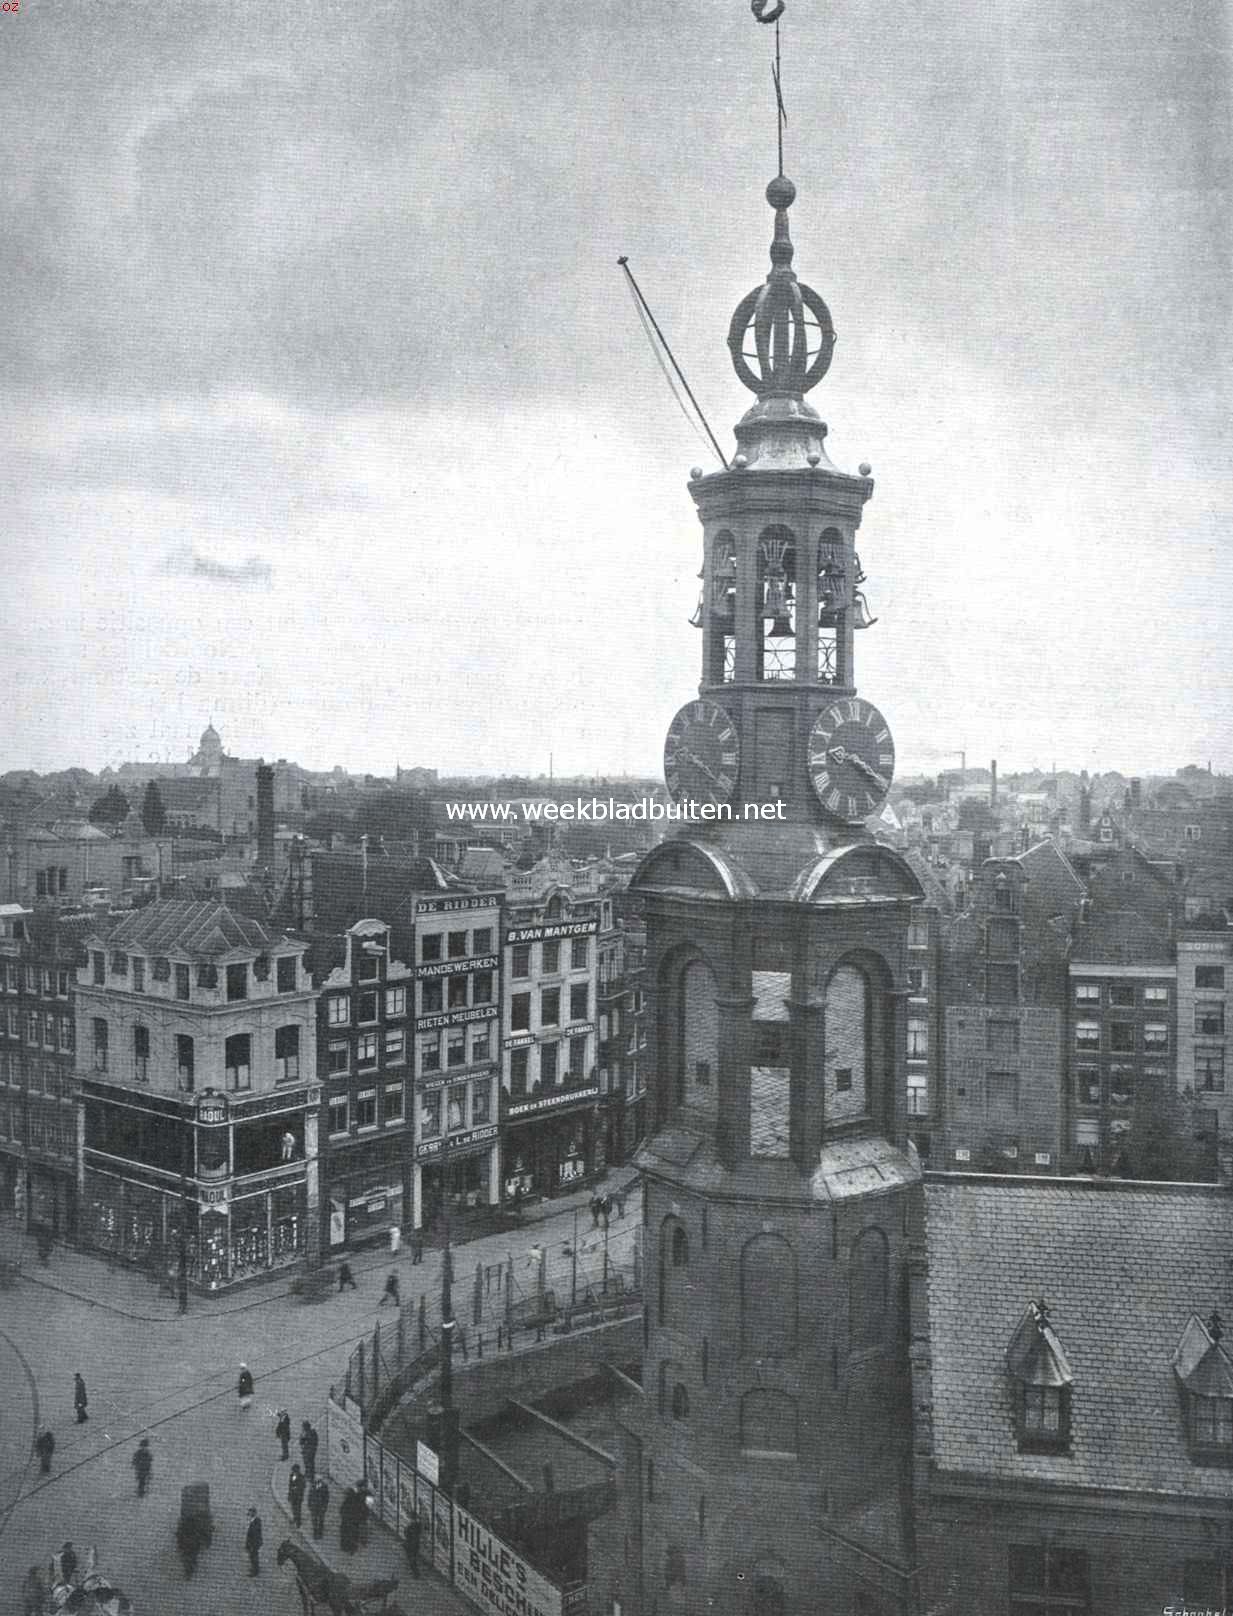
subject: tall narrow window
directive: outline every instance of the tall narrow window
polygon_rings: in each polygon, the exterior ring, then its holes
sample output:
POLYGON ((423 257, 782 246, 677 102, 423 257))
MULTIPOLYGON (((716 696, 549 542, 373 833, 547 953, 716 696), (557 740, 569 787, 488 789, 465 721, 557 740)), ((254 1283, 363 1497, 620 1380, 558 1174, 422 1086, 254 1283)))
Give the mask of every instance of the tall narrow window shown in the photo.
POLYGON ((107 1021, 102 1018, 92 1018, 93 1044, 93 1066, 95 1071, 106 1072, 108 1068, 108 1046, 109 1034, 107 1021))
POLYGON ((283 1083, 297 1080, 299 1076, 299 1041, 300 1029, 298 1025, 286 1025, 275 1029, 275 1056, 276 1082, 283 1083))
POLYGON ((856 1351, 872 1349, 884 1345, 887 1320, 888 1298, 888 1257, 886 1237, 879 1228, 864 1230, 856 1241, 851 1254, 849 1282, 850 1304, 850 1333, 852 1349, 856 1351))
POLYGON ((251 1086, 251 1041, 250 1034, 234 1034, 225 1040, 225 1068, 226 1086, 230 1091, 248 1090, 251 1086))
POLYGON ((195 1085, 195 1060, 194 1041, 191 1036, 179 1034, 176 1038, 178 1086, 188 1092, 193 1092, 195 1085))
POLYGON ((148 1026, 138 1024, 133 1027, 133 1049, 134 1076, 137 1082, 148 1082, 149 1072, 150 1035, 148 1026))

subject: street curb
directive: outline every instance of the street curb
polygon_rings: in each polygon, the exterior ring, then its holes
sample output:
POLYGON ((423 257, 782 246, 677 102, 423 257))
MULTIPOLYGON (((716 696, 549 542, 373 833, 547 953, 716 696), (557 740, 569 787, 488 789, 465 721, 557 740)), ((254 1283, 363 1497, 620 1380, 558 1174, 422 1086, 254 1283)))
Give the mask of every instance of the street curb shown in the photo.
MULTIPOLYGON (((289 1473, 291 1461, 279 1461, 271 1475, 270 1490, 276 1506, 286 1523, 286 1535, 293 1535, 322 1560, 332 1572, 359 1580, 352 1575, 357 1565, 354 1559, 348 1561, 337 1544, 336 1524, 333 1540, 328 1526, 324 1538, 315 1539, 301 1528, 295 1527, 286 1495, 286 1478, 289 1473)), ((420 1578, 416 1578, 406 1566, 399 1580, 399 1590, 424 1578, 425 1571, 452 1593, 457 1593, 452 1585, 421 1557, 420 1578)), ((398 1553, 402 1552, 396 1536, 379 1516, 373 1515, 371 1527, 388 1533, 398 1553)), ((331 1483, 331 1505, 337 1508, 334 1493, 344 1491, 338 1483, 331 1483)), ((269 1544, 271 1556, 276 1553, 276 1545, 269 1544)))

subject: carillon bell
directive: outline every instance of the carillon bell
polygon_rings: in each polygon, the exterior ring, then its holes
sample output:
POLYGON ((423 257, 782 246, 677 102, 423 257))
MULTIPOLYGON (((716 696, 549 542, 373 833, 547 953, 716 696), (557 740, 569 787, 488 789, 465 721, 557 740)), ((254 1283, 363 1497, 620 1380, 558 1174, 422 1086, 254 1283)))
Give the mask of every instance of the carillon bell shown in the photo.
POLYGON ((865 596, 861 591, 857 590, 854 596, 854 606, 853 629, 865 629, 871 627, 879 620, 870 614, 865 596))
POLYGON ((690 625, 696 628, 701 628, 703 625, 703 620, 704 606, 702 593, 700 592, 696 608, 694 613, 689 620, 690 625))
POLYGON ((790 616, 791 603, 787 583, 783 577, 772 577, 767 580, 765 601, 761 616, 772 621, 767 631, 767 639, 792 637, 794 632, 790 616))

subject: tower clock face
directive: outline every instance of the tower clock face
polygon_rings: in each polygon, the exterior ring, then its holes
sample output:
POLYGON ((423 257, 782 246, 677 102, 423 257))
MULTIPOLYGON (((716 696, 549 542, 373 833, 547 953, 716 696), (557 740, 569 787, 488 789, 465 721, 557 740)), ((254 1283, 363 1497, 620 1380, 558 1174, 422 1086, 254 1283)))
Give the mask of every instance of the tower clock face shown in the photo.
POLYGON ((874 812, 887 795, 894 774, 894 747, 889 728, 880 712, 868 702, 856 697, 836 700, 819 714, 811 729, 808 750, 808 768, 813 788, 823 809, 846 822, 858 820, 874 812))
POLYGON ((739 766, 739 738, 728 712, 712 701, 701 699, 683 706, 672 721, 665 741, 664 758, 665 778, 670 793, 678 803, 689 798, 701 802, 727 803, 735 791, 739 766))

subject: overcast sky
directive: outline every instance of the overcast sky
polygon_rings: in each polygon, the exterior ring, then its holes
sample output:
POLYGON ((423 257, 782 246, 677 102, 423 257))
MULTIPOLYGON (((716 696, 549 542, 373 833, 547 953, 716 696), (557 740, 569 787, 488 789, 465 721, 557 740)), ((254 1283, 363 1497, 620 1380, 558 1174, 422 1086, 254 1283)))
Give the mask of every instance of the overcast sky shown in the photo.
MULTIPOLYGON (((701 535, 685 485, 691 464, 712 466, 657 373, 615 261, 625 252, 723 444, 750 401, 727 363, 730 310, 765 275, 772 218, 762 193, 775 168, 769 61, 774 31, 754 23, 747 0, 469 0, 429 5, 420 0, 26 0, 1 20, 0 80, 8 137, 0 232, 6 564, 0 623, 7 692, 0 769, 186 757, 211 716, 231 752, 386 773, 398 762, 455 771, 659 769, 664 728, 699 679, 700 637, 691 627, 701 535)), ((891 719, 903 768, 968 760, 1150 771, 1196 761, 1232 768, 1230 37, 1222 0, 927 0, 912 8, 852 0, 788 0, 782 40, 796 271, 828 301, 840 336, 831 373, 812 394, 840 467, 871 461, 877 486, 859 537, 877 627, 858 637, 858 683, 891 719)))

